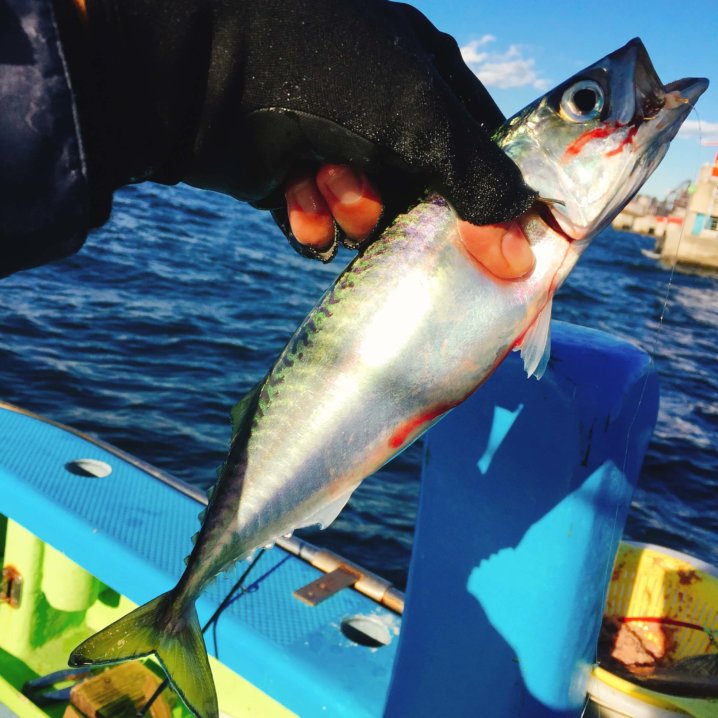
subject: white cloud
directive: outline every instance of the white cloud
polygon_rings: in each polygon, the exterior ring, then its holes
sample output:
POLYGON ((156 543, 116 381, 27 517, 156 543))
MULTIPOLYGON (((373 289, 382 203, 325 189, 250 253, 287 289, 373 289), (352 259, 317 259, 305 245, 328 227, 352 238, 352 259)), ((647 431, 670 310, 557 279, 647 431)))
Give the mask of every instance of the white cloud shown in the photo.
POLYGON ((479 52, 479 48, 496 41, 496 37, 490 34, 485 34, 480 38, 472 41, 467 45, 461 48, 462 57, 469 66, 477 65, 485 61, 490 54, 486 52, 479 52))
POLYGON ((470 42, 461 48, 462 58, 472 70, 487 87, 508 88, 530 86, 540 90, 547 89, 550 85, 549 81, 541 76, 535 66, 535 59, 524 56, 521 47, 517 45, 512 45, 504 52, 495 52, 487 47, 496 41, 496 36, 488 34, 470 42))
POLYGON ((697 139, 701 144, 706 146, 718 144, 718 122, 709 122, 697 120, 686 120, 679 131, 678 137, 686 139, 697 139))

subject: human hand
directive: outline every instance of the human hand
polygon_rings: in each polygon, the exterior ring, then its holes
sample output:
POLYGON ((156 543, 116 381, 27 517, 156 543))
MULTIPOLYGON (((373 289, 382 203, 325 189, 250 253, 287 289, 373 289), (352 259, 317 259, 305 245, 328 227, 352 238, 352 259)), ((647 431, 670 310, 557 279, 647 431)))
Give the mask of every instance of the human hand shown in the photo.
MULTIPOLYGON (((316 173, 304 172, 293 176, 286 186, 285 192, 288 219, 293 236, 302 245, 320 256, 331 250, 335 242, 335 223, 351 242, 361 243, 369 238, 379 221, 383 208, 379 194, 365 174, 344 165, 324 164, 316 173)), ((492 225, 478 226, 460 219, 459 230, 465 246, 475 259, 493 274, 502 279, 516 279, 528 274, 534 266, 535 259, 529 244, 516 221, 492 225)))
POLYGON ((81 119, 89 107, 85 145, 95 185, 112 190, 125 183, 147 180, 171 184, 179 181, 225 193, 270 211, 296 248, 327 261, 333 255, 333 246, 308 253, 306 247, 323 246, 328 236, 325 204, 338 220, 336 237, 351 246, 371 239, 430 189, 444 196, 470 225, 461 225, 462 234, 494 273, 510 276, 523 273, 526 246, 506 224, 529 208, 536 197, 510 159, 491 141, 490 133, 505 119, 481 83, 465 64, 455 40, 435 29, 422 14, 407 5, 379 0, 273 0, 218 3, 214 0, 133 0, 130 4, 95 0, 86 9, 91 58, 72 67, 95 75, 77 84, 81 119), (303 193, 297 194, 298 169, 340 165, 350 166, 362 180, 361 209, 327 201, 321 168, 303 193), (293 237, 292 227, 311 217, 314 227, 309 242, 293 237), (316 39, 333 37, 340 33, 341 41, 317 44, 316 39), (293 218, 290 222, 285 194, 288 187, 293 218), (293 206, 307 196, 309 211, 293 206), (493 225, 491 233, 475 227, 493 225))

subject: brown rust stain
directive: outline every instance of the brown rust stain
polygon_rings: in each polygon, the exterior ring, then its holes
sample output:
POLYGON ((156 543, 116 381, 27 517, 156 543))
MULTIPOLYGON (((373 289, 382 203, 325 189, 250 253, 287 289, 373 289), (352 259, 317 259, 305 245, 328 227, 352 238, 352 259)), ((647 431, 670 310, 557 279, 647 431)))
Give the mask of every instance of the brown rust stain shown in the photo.
POLYGON ((689 570, 681 570, 677 571, 678 580, 680 584, 684 586, 689 586, 694 584, 703 580, 702 578, 694 568, 689 570))

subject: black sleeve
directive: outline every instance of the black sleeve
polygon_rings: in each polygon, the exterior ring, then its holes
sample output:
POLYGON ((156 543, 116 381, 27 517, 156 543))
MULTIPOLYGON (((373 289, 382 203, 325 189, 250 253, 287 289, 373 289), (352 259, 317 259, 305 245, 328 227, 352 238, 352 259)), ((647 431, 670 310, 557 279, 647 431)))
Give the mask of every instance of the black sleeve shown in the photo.
POLYGON ((65 256, 79 249, 89 228, 100 224, 108 217, 113 191, 124 184, 149 180, 171 184, 182 180, 199 187, 217 190, 267 209, 282 207, 282 187, 288 173, 302 163, 343 162, 364 169, 379 188, 391 216, 429 188, 443 193, 463 217, 479 225, 510 219, 525 211, 536 196, 524 183, 516 166, 491 142, 489 133, 504 119, 486 91, 464 64, 456 43, 410 6, 378 0, 88 0, 89 34, 66 0, 0 0, 0 276, 65 256))
POLYGON ((71 254, 82 245, 89 225, 89 201, 87 177, 77 120, 77 109, 74 103, 64 56, 59 42, 57 20, 51 3, 47 0, 0 0, 0 277, 71 254))
POLYGON ((101 148, 108 186, 146 179, 167 183, 184 181, 199 187, 214 189, 265 208, 281 206, 281 186, 291 170, 301 163, 344 162, 365 170, 378 185, 384 200, 395 193, 414 200, 420 190, 432 189, 444 193, 464 218, 480 225, 510 219, 529 207, 536 194, 524 184, 520 171, 490 139, 490 133, 504 118, 480 82, 464 64, 454 39, 437 31, 423 15, 408 5, 377 0, 87 0, 97 51, 105 118, 111 140, 101 148))

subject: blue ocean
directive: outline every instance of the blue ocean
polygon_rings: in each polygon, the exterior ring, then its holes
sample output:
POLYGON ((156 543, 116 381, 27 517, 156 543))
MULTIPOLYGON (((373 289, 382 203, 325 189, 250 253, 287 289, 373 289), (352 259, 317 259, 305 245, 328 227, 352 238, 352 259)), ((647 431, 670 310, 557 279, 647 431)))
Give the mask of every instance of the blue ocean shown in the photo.
MULTIPOLYGON (((330 266, 299 258, 289 247, 268 216, 216 193, 144 184, 117 193, 111 222, 92 235, 81 252, 70 259, 3 279, 0 288, 0 398, 99 437, 192 484, 205 487, 212 483, 229 441, 229 409, 265 372, 304 315, 352 255, 343 251, 330 266)), ((554 302, 554 317, 606 331, 640 345, 653 355, 661 381, 661 412, 626 526, 627 537, 667 545, 718 565, 718 277, 678 273, 672 274, 640 251, 652 249, 652 239, 607 229, 596 239, 554 302)), ((420 441, 361 486, 335 524, 324 532, 306 531, 304 535, 404 586, 410 557, 422 452, 420 441)))

